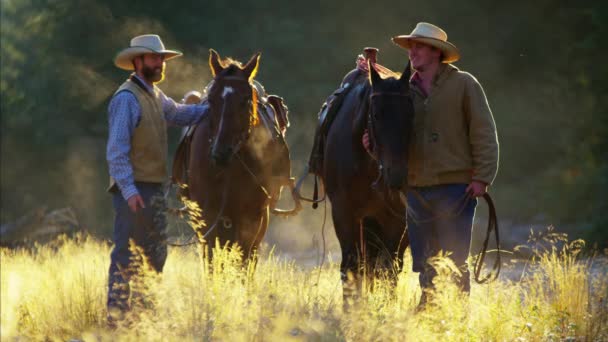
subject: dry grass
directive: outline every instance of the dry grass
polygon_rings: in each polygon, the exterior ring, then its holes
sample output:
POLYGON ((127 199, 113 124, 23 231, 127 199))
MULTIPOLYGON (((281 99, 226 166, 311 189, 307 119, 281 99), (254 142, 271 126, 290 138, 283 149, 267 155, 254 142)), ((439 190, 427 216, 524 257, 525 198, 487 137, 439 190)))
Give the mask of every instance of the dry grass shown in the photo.
POLYGON ((441 259, 437 264, 440 274, 433 305, 420 314, 413 313, 420 293, 416 274, 410 272, 411 260, 406 256, 406 265, 394 290, 384 281, 377 281, 373 292, 365 291, 360 302, 348 312, 343 311, 338 265, 330 261, 323 269, 303 269, 295 263, 279 259, 271 253, 259 261, 256 269, 240 266, 238 251, 222 249, 211 263, 202 256, 196 247, 186 249, 172 248, 162 278, 147 277, 151 305, 128 325, 111 332, 105 326, 105 305, 110 246, 91 238, 79 237, 75 239, 63 238, 53 245, 39 246, 32 251, 1 249, 1 332, 2 340, 112 340, 166 341, 179 340, 264 341, 306 340, 315 341, 552 341, 608 341, 607 309, 608 277, 605 265, 593 265, 601 259, 579 257, 580 241, 536 251, 535 257, 526 263, 527 269, 518 281, 503 280, 487 285, 473 285, 470 298, 463 297, 447 279, 450 271, 449 262, 441 259))

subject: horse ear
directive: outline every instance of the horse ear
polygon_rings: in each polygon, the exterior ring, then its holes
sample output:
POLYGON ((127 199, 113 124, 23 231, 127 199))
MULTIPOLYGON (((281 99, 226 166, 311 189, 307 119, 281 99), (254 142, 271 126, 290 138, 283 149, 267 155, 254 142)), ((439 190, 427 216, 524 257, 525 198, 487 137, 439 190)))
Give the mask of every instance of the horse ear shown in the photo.
POLYGON ((255 78, 256 75, 258 70, 259 65, 259 61, 261 54, 262 53, 258 52, 249 60, 243 68, 243 70, 247 76, 247 77, 250 81, 255 78))
POLYGON ((368 60, 368 64, 369 74, 370 83, 373 85, 380 82, 381 81, 381 77, 380 76, 373 65, 373 63, 372 62, 368 60))
POLYGON ((406 84, 407 85, 409 85, 409 81, 411 77, 411 61, 408 60, 408 62, 405 69, 400 78, 400 81, 406 84))
POLYGON ((214 77, 218 74, 223 70, 223 66, 220 62, 220 57, 218 53, 213 49, 210 49, 209 64, 212 74, 214 77))

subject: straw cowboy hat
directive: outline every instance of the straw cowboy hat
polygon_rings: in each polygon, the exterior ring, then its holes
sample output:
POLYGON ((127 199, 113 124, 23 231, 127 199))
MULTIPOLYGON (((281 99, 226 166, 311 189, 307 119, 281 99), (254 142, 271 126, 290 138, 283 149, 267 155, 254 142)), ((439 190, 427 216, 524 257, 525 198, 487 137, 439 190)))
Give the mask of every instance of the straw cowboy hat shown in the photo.
POLYGON ((434 25, 420 21, 410 35, 401 35, 392 38, 392 41, 397 45, 406 49, 409 49, 412 41, 414 41, 430 45, 439 49, 443 52, 443 63, 452 63, 460 59, 460 54, 456 46, 447 41, 447 35, 445 31, 434 25))
POLYGON ((122 69, 132 71, 134 68, 132 61, 135 57, 148 53, 164 54, 166 60, 181 56, 182 52, 171 50, 166 50, 162 41, 158 35, 150 34, 135 36, 130 43, 130 47, 122 50, 116 56, 114 62, 116 66, 122 69))

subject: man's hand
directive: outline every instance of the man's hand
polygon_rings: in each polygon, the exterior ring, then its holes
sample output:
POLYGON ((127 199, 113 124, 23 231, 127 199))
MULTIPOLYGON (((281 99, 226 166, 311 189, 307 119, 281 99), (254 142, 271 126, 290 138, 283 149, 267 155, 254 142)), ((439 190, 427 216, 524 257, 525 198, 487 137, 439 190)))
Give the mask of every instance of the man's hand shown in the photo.
POLYGON ((484 195, 487 191, 488 186, 486 183, 479 181, 473 180, 466 189, 466 192, 470 194, 471 196, 476 197, 480 197, 484 195))
POLYGON ((363 146, 367 152, 371 154, 372 152, 370 149, 370 141, 368 128, 367 130, 366 128, 362 137, 362 142, 363 146))
POLYGON ((129 208, 130 208, 132 212, 136 212, 141 209, 145 208, 145 205, 142 197, 138 194, 132 196, 127 200, 129 208))
POLYGON ((356 64, 357 68, 358 69, 363 72, 368 73, 368 63, 367 59, 365 59, 363 55, 360 54, 357 58, 356 60, 356 64))

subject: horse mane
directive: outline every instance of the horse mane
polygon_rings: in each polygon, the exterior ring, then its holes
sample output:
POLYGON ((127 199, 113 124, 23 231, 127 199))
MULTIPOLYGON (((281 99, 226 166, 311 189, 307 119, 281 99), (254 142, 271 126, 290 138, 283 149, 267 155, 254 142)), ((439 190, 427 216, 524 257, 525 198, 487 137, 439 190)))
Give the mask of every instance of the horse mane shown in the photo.
POLYGON ((221 73, 224 76, 229 76, 233 75, 239 70, 243 68, 243 67, 242 63, 229 57, 226 58, 222 60, 218 60, 223 69, 221 73))
POLYGON ((242 69, 244 64, 231 57, 221 57, 217 60, 224 69, 229 67, 232 65, 234 65, 242 69))

